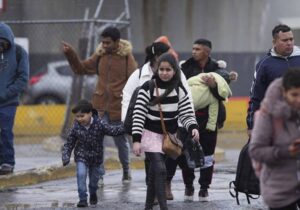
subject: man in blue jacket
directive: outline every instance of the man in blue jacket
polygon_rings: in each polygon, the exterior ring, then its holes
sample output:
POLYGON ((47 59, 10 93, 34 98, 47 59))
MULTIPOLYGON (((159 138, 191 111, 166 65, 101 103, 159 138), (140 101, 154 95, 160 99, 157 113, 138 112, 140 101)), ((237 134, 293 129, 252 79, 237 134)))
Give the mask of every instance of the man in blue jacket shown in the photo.
POLYGON ((12 173, 14 168, 15 162, 13 140, 13 130, 14 120, 16 112, 17 107, 19 103, 19 96, 21 92, 25 89, 28 81, 29 73, 29 65, 28 56, 25 50, 18 46, 17 48, 14 42, 14 35, 10 27, 5 24, 0 22, 0 175, 3 175, 12 173))
POLYGON ((292 30, 289 26, 280 24, 274 27, 272 31, 273 41, 273 46, 271 50, 257 63, 253 81, 250 92, 250 98, 247 119, 248 133, 250 138, 253 125, 253 120, 254 112, 259 109, 261 102, 270 83, 275 79, 282 76, 285 71, 290 67, 300 67, 300 48, 294 45, 294 38, 292 30))

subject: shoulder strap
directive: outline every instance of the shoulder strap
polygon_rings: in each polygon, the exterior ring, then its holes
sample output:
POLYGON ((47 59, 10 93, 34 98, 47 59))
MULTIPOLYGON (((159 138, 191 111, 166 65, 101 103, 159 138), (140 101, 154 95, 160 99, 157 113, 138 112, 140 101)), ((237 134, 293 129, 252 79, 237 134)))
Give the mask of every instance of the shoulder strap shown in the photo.
MULTIPOLYGON (((161 105, 159 101, 158 105, 160 114, 160 117, 162 128, 164 135, 168 134, 167 133, 165 125, 163 118, 163 115, 161 105)), ((154 82, 156 91, 157 98, 158 96, 159 98, 159 93, 157 85, 155 80, 154 82)))
POLYGON ((142 71, 142 68, 139 68, 139 79, 140 79, 142 71))

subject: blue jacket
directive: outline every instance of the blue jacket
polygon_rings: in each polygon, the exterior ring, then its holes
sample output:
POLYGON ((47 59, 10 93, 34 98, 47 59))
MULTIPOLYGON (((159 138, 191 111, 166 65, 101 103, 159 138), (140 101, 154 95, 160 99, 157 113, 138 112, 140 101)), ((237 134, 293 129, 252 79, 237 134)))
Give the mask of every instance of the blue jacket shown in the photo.
POLYGON ((29 76, 29 63, 28 56, 25 50, 21 48, 20 60, 18 64, 16 54, 16 46, 14 42, 14 36, 12 31, 10 27, 5 24, 0 22, 0 39, 6 39, 10 44, 10 48, 4 52, 0 52, 0 107, 11 106, 17 106, 19 103, 19 97, 22 92, 26 88, 29 76))
POLYGON ((75 162, 81 161, 88 165, 92 165, 95 166, 100 165, 103 161, 103 141, 104 135, 110 135, 115 136, 124 134, 124 128, 123 124, 117 125, 109 125, 95 114, 93 116, 93 120, 88 129, 81 125, 76 121, 67 138, 67 140, 63 147, 62 154, 62 161, 64 162, 70 160, 71 154, 74 148, 74 154, 75 162))
POLYGON ((293 52, 290 56, 286 57, 281 56, 276 53, 274 49, 271 49, 270 52, 257 63, 253 81, 250 92, 250 98, 248 110, 247 121, 247 126, 250 131, 253 127, 253 120, 254 112, 259 109, 261 101, 264 97, 266 91, 271 82, 277 78, 281 77, 288 68, 293 67, 300 67, 300 47, 294 46, 293 52))

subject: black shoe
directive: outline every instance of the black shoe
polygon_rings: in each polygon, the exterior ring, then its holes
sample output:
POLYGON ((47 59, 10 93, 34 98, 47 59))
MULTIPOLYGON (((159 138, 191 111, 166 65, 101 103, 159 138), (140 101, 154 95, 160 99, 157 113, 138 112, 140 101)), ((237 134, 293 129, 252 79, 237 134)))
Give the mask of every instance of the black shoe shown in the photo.
POLYGON ((88 204, 86 200, 81 200, 77 203, 77 207, 81 208, 82 207, 88 207, 88 204))
POLYGON ((90 197, 90 205, 96 205, 98 203, 97 194, 95 193, 93 194, 91 194, 90 197))
POLYGON ((123 174, 122 181, 124 184, 129 183, 130 183, 132 178, 131 179, 131 175, 130 171, 124 171, 123 174))
POLYGON ((205 202, 209 201, 208 197, 209 198, 208 190, 206 189, 200 189, 199 194, 198 192, 199 201, 201 202, 205 202))
POLYGON ((7 164, 2 164, 0 168, 0 175, 5 175, 12 174, 14 169, 14 166, 7 164))
POLYGON ((184 201, 193 201, 194 191, 194 187, 193 186, 191 187, 186 187, 185 190, 184 201))

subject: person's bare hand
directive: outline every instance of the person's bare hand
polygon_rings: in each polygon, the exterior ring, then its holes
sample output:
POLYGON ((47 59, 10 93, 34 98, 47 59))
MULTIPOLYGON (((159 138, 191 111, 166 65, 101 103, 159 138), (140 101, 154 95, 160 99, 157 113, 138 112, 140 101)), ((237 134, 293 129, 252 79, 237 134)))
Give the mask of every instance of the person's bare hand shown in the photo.
POLYGON ((192 132, 192 138, 195 142, 199 142, 199 133, 198 129, 193 129, 192 132))
POLYGON ((289 147, 289 153, 293 156, 295 156, 300 155, 300 139, 296 139, 289 147))
POLYGON ((215 79, 212 75, 204 75, 202 76, 201 77, 201 78, 204 84, 205 84, 211 88, 217 87, 215 86, 217 85, 215 79))
POLYGON ((141 151, 141 143, 139 142, 134 142, 133 145, 133 152, 136 156, 140 156, 142 152, 141 151))
POLYGON ((60 42, 62 43, 62 49, 65 54, 66 52, 67 54, 68 50, 69 52, 72 47, 70 44, 64 41, 60 42))

